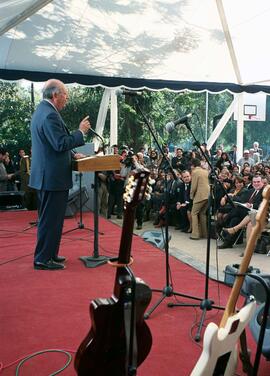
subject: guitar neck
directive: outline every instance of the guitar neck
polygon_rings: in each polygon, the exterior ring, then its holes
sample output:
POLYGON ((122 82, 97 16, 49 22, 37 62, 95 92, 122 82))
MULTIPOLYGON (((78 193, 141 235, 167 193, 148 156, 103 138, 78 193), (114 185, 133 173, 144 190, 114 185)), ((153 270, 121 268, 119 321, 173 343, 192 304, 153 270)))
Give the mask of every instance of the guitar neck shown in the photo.
MULTIPOLYGON (((237 276, 231 291, 220 325, 220 327, 224 327, 229 317, 235 313, 235 309, 237 302, 244 280, 245 276, 237 276)), ((245 251, 244 257, 239 268, 238 273, 243 274, 247 272, 254 249, 259 235, 259 229, 255 228, 260 226, 259 224, 257 224, 253 229, 245 251)))
MULTIPOLYGON (((264 190, 263 195, 263 199, 256 217, 256 223, 251 232, 250 236, 248 240, 242 261, 238 271, 239 274, 244 274, 247 272, 253 252, 255 248, 257 240, 259 237, 265 225, 268 213, 269 206, 270 192, 270 186, 267 186, 264 190)), ((225 327, 228 318, 234 314, 236 305, 244 280, 245 276, 236 276, 236 278, 233 286, 222 318, 220 323, 220 327, 225 327)))
POLYGON ((131 248, 132 244, 133 228, 134 226, 135 208, 133 207, 125 211, 124 215, 123 226, 121 237, 119 252, 118 261, 119 264, 128 264, 130 260, 131 248))

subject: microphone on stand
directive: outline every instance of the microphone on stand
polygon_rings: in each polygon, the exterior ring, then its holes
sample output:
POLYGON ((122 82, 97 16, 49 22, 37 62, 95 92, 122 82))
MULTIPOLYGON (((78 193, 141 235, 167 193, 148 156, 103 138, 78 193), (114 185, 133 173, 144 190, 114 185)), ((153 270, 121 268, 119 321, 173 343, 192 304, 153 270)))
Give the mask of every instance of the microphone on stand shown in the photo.
POLYGON ((101 140, 102 146, 102 150, 104 155, 106 154, 105 151, 105 145, 104 138, 100 135, 94 130, 92 128, 88 129, 98 138, 101 140))
POLYGON ((182 125, 186 124, 187 120, 191 118, 193 115, 193 113, 190 113, 182 117, 175 121, 168 122, 165 126, 166 131, 170 133, 174 130, 177 125, 182 124, 182 125))
POLYGON ((88 130, 92 131, 93 134, 97 137, 104 143, 104 141, 103 137, 96 132, 96 131, 91 128, 88 130))

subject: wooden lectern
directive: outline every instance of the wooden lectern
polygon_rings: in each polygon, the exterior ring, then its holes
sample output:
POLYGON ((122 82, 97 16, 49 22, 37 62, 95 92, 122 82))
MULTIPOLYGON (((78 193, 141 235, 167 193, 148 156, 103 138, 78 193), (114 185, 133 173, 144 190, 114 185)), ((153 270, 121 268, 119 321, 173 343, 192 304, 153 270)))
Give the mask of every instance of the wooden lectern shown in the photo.
POLYGON ((120 168, 120 155, 115 154, 117 155, 108 155, 92 156, 80 159, 73 161, 73 170, 80 172, 99 171, 119 170, 120 168))
POLYGON ((87 157, 73 161, 73 170, 81 173, 84 172, 95 172, 94 187, 93 185, 94 191, 94 247, 93 256, 81 256, 80 259, 84 262, 86 267, 96 267, 101 265, 107 263, 108 257, 99 255, 98 246, 99 224, 98 218, 99 214, 98 199, 98 172, 102 171, 119 170, 120 168, 120 155, 100 155, 87 157))

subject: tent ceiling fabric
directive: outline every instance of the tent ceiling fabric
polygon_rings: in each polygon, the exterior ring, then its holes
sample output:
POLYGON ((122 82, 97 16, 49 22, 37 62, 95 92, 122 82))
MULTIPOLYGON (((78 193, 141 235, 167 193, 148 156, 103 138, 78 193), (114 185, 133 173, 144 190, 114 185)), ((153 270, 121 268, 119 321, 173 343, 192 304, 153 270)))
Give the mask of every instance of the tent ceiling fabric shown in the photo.
POLYGON ((245 91, 251 92, 262 91, 270 93, 270 50, 266 47, 267 39, 270 34, 270 0, 215 0, 59 0, 47 1, 15 0, 0 2, 0 30, 2 30, 24 11, 30 9, 29 17, 0 36, 0 78, 12 80, 24 78, 34 81, 43 81, 50 77, 60 77, 66 82, 77 82, 89 85, 124 86, 138 88, 146 86, 152 89, 167 88, 177 90, 185 89, 219 91, 226 89, 236 92, 245 91), (49 3, 30 16, 31 10, 44 4, 49 3))

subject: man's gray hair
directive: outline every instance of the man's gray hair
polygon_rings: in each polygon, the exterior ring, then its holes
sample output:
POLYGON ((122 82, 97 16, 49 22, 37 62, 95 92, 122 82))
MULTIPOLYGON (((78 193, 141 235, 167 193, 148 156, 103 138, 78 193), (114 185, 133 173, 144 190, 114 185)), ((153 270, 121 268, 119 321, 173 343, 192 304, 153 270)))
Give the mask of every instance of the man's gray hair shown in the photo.
POLYGON ((48 86, 44 87, 42 91, 43 99, 51 99, 53 98, 53 94, 55 93, 59 93, 61 90, 58 86, 54 85, 50 86, 48 86))

